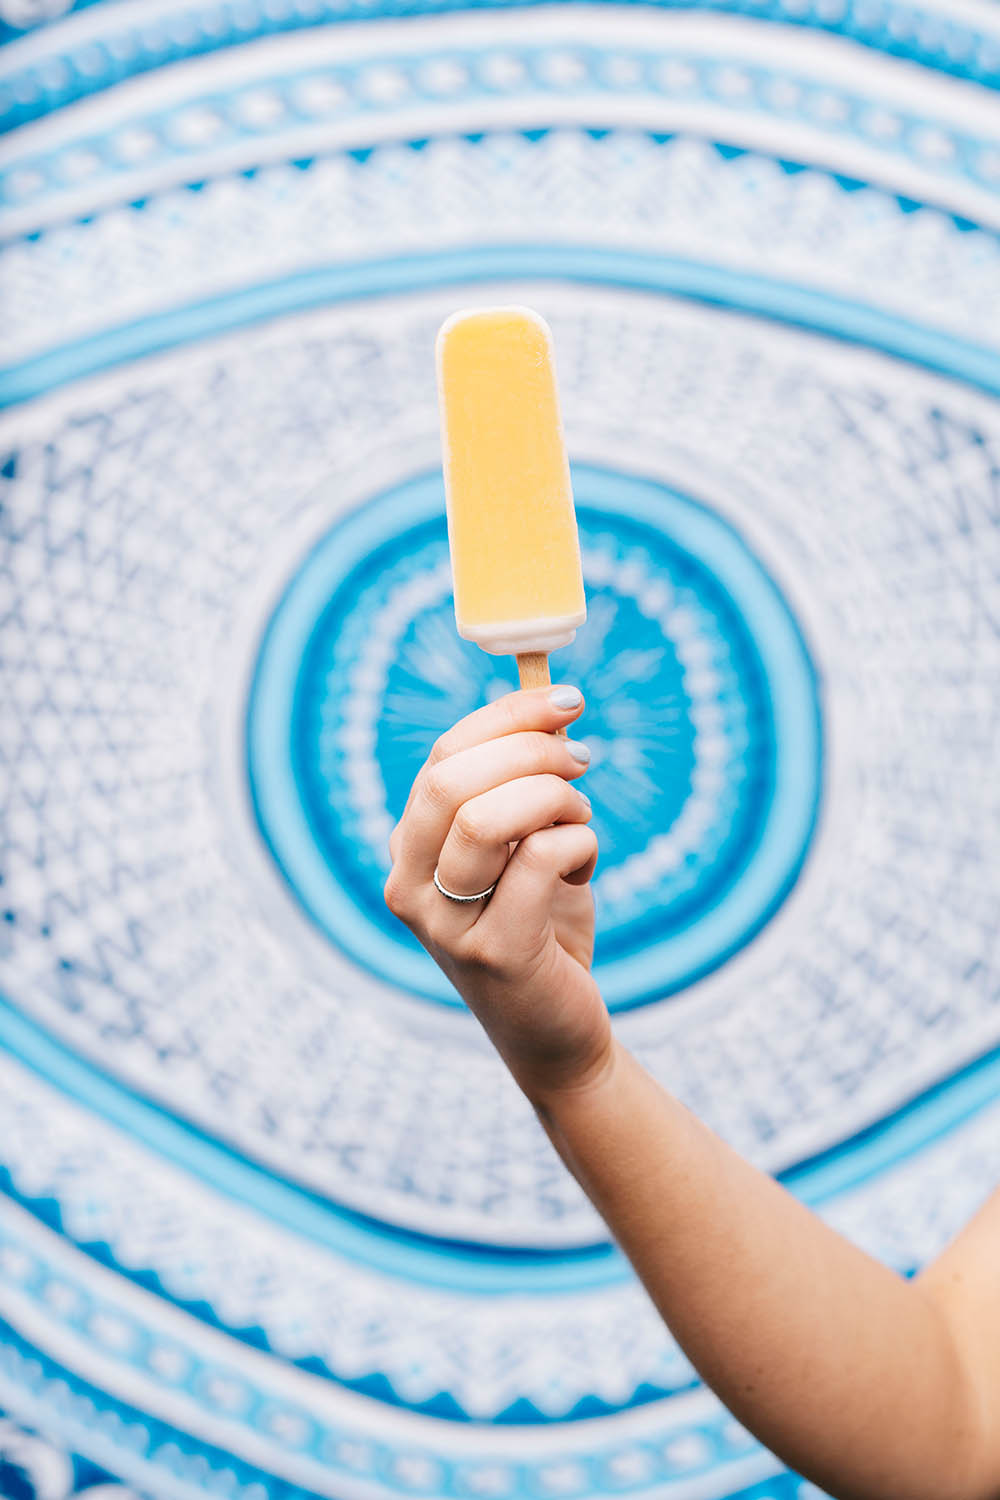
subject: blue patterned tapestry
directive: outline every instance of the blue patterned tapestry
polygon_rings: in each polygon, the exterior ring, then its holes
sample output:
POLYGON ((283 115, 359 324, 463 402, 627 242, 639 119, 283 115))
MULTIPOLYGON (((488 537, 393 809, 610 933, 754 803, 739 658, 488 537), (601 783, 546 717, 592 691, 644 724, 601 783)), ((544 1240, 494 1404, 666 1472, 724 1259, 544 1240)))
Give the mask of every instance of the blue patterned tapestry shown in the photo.
POLYGON ((507 1074, 439 973, 382 904, 388 833, 432 739, 451 721, 512 686, 511 664, 458 640, 451 612, 431 347, 441 318, 468 302, 527 301, 554 326, 591 616, 553 670, 585 688, 600 866, 598 971, 621 1038, 701 1117, 869 1251, 907 1273, 937 1252, 1000 1177, 1000 777, 1000 6, 993 0, 713 0, 511 6, 474 0, 0 0, 0 652, 0 1493, 8 1500, 396 1500, 410 1496, 480 1500, 816 1500, 702 1387, 507 1074))

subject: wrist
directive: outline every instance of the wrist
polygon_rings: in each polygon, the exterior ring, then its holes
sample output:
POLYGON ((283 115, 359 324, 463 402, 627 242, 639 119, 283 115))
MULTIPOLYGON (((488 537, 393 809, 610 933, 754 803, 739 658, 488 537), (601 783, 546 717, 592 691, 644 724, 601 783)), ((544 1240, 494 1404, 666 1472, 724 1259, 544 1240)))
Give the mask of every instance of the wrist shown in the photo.
POLYGON ((517 1078, 519 1085, 543 1123, 558 1126, 562 1115, 590 1107, 613 1091, 626 1053, 609 1028, 602 1046, 589 1056, 576 1062, 557 1076, 549 1075, 542 1079, 517 1078))

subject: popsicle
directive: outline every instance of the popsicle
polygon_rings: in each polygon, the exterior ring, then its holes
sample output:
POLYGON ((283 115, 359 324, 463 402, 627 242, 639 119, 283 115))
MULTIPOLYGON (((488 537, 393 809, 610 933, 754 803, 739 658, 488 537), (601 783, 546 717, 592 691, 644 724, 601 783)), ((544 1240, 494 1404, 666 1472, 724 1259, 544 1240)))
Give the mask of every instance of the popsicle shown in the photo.
POLYGON ((548 652, 571 642, 586 613, 576 521, 556 384, 552 336, 543 318, 525 307, 507 306, 457 312, 443 324, 436 342, 444 475, 458 633, 492 654, 516 654, 522 687, 545 686, 549 683, 548 652))

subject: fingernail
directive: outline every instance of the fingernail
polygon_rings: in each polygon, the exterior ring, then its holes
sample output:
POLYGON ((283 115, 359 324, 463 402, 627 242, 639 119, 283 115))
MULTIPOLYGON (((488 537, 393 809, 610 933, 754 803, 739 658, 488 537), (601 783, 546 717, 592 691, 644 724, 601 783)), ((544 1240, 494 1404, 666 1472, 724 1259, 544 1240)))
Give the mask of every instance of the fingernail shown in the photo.
POLYGON ((592 805, 591 800, 583 791, 576 787, 577 794, 585 804, 588 810, 592 810, 592 805))
POLYGON ((579 707, 582 701, 583 695, 576 687, 568 685, 561 685, 554 688, 548 695, 550 703, 560 709, 567 710, 579 707))
POLYGON ((584 743, 571 740, 567 740, 567 748, 572 757, 579 763, 583 765, 588 764, 591 758, 591 752, 588 746, 584 743))

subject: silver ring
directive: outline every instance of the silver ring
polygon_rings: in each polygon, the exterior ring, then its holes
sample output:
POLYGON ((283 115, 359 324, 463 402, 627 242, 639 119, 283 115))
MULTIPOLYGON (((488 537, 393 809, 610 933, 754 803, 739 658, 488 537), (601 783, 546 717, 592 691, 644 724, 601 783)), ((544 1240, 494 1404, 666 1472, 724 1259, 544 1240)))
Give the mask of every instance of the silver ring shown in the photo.
POLYGON ((433 879, 434 885, 441 894, 454 902, 467 903, 483 900, 490 896, 496 888, 496 882, 487 889, 479 893, 471 895, 458 895, 445 888, 439 880, 437 867, 434 868, 433 879))

